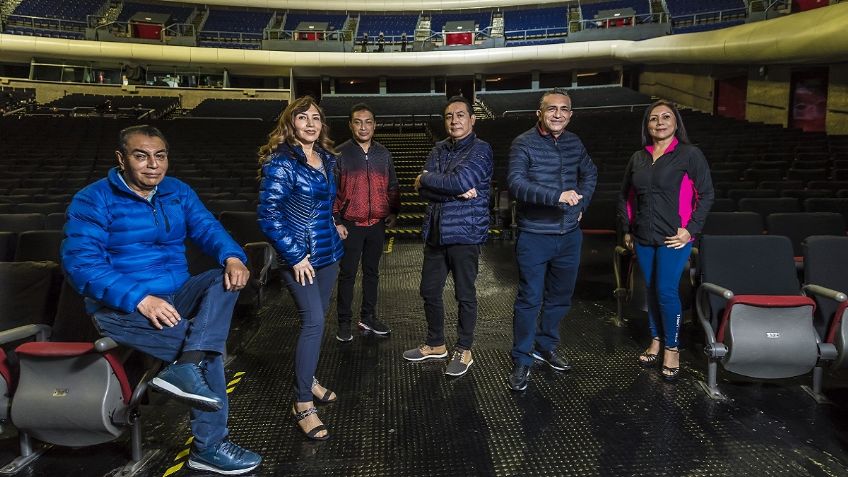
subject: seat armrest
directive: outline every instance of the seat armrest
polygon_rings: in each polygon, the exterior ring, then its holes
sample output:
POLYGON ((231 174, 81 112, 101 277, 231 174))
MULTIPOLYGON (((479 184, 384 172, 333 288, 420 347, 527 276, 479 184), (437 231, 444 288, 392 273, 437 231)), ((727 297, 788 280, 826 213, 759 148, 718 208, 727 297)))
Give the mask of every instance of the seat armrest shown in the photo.
MULTIPOLYGON (((710 357, 721 351, 717 349, 716 332, 711 323, 710 310, 708 295, 713 294, 721 297, 729 301, 734 295, 732 291, 712 283, 707 282, 701 284, 698 288, 696 294, 696 301, 695 305, 697 318, 704 331, 707 344, 705 351, 710 357)), ((726 353, 726 347, 724 352, 726 353)))
POLYGON ((726 300, 730 300, 734 297, 734 293, 730 290, 715 284, 711 283, 702 283, 699 289, 703 288, 705 292, 707 292, 721 297, 726 300))
POLYGON ((50 326, 42 324, 29 324, 0 332, 0 344, 7 344, 13 342, 18 341, 32 337, 36 337, 36 341, 46 341, 50 336, 52 331, 50 326))
POLYGON ((108 337, 104 337, 97 340, 94 344, 95 350, 101 353, 114 349, 118 347, 118 345, 112 338, 108 337))
POLYGON ((814 284, 807 284, 802 287, 802 292, 806 295, 814 295, 830 299, 841 303, 842 302, 848 301, 848 297, 845 293, 814 284))
POLYGON ((830 343, 818 343, 819 357, 819 362, 826 361, 831 361, 835 360, 838 356, 838 351, 834 344, 830 343))

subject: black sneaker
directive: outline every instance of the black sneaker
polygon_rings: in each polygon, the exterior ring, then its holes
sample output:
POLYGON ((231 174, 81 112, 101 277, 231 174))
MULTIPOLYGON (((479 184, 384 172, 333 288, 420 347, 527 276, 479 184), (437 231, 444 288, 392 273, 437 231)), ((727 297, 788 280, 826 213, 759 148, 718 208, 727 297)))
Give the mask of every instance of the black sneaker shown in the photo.
POLYGON ((338 330, 336 335, 336 339, 341 342, 348 342, 352 341, 353 337, 351 330, 351 324, 348 320, 347 322, 343 322, 338 324, 338 330))
POLYGON ((359 328, 373 333, 381 336, 389 334, 391 330, 383 323, 378 319, 374 317, 363 317, 358 324, 359 328))
POLYGON ((515 363, 512 371, 508 379, 510 389, 517 391, 524 391, 527 387, 531 370, 531 366, 519 363, 515 363))
POLYGON ((555 351, 541 351, 535 350, 530 354, 534 359, 545 362, 553 369, 559 371, 567 371, 571 369, 571 366, 566 359, 557 355, 555 351))

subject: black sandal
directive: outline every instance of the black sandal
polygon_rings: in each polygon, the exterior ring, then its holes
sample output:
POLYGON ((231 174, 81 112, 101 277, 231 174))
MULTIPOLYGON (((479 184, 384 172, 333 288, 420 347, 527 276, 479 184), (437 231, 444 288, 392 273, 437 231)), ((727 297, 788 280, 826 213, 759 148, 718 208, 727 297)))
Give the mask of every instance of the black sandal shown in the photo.
MULTIPOLYGON (((640 365, 647 368, 655 366, 658 360, 658 353, 649 353, 647 350, 638 356, 638 360, 640 365)), ((661 342, 660 337, 655 337, 651 340, 654 341, 661 342)))
MULTIPOLYGON (((315 398, 315 400, 322 404, 328 404, 337 401, 338 397, 339 396, 331 397, 334 393, 330 390, 325 388, 326 392, 321 396, 318 395, 313 392, 312 393, 315 398)), ((311 389, 313 389, 320 384, 317 379, 313 377, 313 381, 311 389)))
POLYGON ((296 424, 307 437, 312 440, 321 441, 327 440, 330 436, 329 433, 324 435, 318 438, 317 434, 322 431, 327 430, 327 427, 323 424, 318 425, 308 431, 305 430, 298 424, 304 419, 312 415, 317 413, 317 409, 314 406, 299 412, 293 407, 292 411, 296 424))
MULTIPOLYGON (((679 376, 680 372, 680 366, 674 367, 670 367, 663 364, 661 374, 664 380, 668 382, 672 382, 676 381, 679 376)), ((675 348, 666 348, 666 352, 667 351, 679 354, 679 349, 675 348)))

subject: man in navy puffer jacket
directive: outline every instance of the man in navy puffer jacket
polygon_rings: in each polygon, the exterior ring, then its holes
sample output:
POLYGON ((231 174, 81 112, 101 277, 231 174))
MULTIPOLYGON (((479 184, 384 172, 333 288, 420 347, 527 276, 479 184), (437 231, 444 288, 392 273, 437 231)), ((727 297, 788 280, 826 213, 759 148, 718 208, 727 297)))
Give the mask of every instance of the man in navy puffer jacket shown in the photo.
POLYGON ((540 100, 537 125, 515 138, 511 147, 508 174, 509 191, 518 200, 518 237, 516 243, 516 256, 519 272, 519 288, 514 307, 514 342, 512 353, 514 368, 509 378, 509 386, 517 392, 526 388, 533 359, 545 362, 556 371, 567 371, 571 365, 555 351, 559 341, 559 324, 570 308, 580 259, 582 236, 579 223, 594 191, 597 178, 597 171, 579 137, 564 130, 572 117, 571 100, 566 91, 557 89, 545 93, 540 100))
POLYGON ((477 315, 476 281, 481 244, 487 239, 489 227, 489 200, 493 163, 493 152, 489 144, 477 138, 473 132, 474 118, 472 105, 464 98, 456 95, 449 100, 444 112, 445 124, 449 137, 434 146, 425 164, 425 170, 416 180, 415 186, 422 198, 429 200, 423 226, 425 244, 420 289, 428 325, 426 343, 403 353, 405 360, 416 361, 448 357, 444 334, 444 309, 442 295, 448 273, 453 275, 458 306, 457 343, 445 372, 452 376, 459 376, 465 373, 473 362, 471 350, 477 315))
POLYGON ((261 463, 260 456, 227 440, 228 405, 223 360, 233 310, 240 290, 246 285, 249 276, 244 252, 206 208, 188 185, 166 175, 168 167, 168 148, 163 134, 151 126, 134 126, 120 131, 120 149, 116 153, 119 167, 110 170, 108 177, 91 184, 76 194, 68 208, 64 239, 61 250, 63 268, 75 290, 85 296, 88 311, 92 313, 100 332, 121 344, 144 352, 171 364, 150 382, 151 387, 192 405, 191 424, 194 439, 187 466, 195 469, 235 475, 251 471, 261 463), (187 237, 224 267, 191 277, 188 272, 184 243, 187 237))

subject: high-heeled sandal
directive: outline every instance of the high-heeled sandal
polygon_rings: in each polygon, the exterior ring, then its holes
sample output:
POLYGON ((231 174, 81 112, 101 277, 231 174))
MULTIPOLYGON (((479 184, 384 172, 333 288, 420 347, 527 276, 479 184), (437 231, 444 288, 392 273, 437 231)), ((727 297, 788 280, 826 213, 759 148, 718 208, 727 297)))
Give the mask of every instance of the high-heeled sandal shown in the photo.
MULTIPOLYGON (((643 367, 653 367, 658 361, 658 353, 650 353, 646 350, 645 352, 641 353, 638 357, 639 364, 643 367)), ((660 337, 654 337, 651 341, 661 342, 660 337)))
MULTIPOLYGON (((680 372, 680 366, 674 367, 670 367, 663 364, 661 371, 661 374, 664 380, 668 382, 673 382, 677 380, 679 376, 680 372)), ((665 351, 677 353, 679 358, 679 349, 675 348, 666 348, 665 351)))
POLYGON ((312 388, 311 386, 312 393, 315 398, 318 402, 323 404, 327 404, 335 402, 339 398, 336 396, 332 396, 334 393, 330 390, 325 388, 325 392, 322 396, 315 393, 315 388, 321 384, 313 376, 312 388))
POLYGON ((323 436, 316 436, 319 432, 327 430, 327 427, 323 424, 318 425, 309 430, 306 430, 301 427, 299 423, 311 415, 316 414, 318 410, 313 406, 305 410, 301 411, 297 411, 296 407, 293 407, 292 412, 295 423, 308 438, 312 440, 321 441, 327 440, 330 436, 328 433, 323 436))

